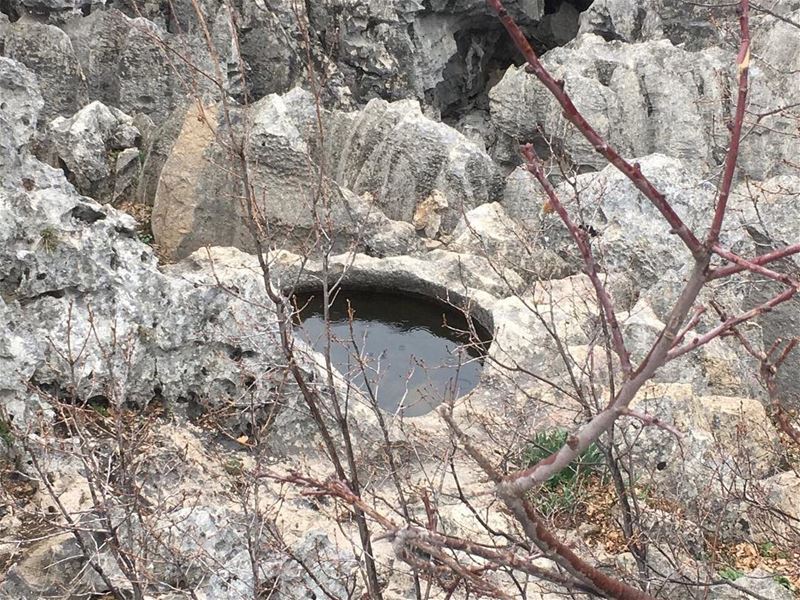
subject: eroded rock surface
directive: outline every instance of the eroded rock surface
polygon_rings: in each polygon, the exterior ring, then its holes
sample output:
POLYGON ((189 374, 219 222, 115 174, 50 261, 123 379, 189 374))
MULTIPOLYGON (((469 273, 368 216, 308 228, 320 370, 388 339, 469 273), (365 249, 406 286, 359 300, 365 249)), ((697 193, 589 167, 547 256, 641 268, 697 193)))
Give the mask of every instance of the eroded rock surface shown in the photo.
MULTIPOLYGON (((497 198, 503 184, 499 172, 487 154, 450 127, 424 117, 416 102, 406 101, 391 104, 377 99, 355 113, 335 111, 324 113, 324 138, 321 146, 314 116, 314 100, 309 94, 295 90, 283 96, 271 95, 235 117, 248 123, 247 170, 261 213, 289 247, 319 222, 331 223, 340 248, 364 233, 366 247, 382 253, 410 252, 414 247, 414 237, 409 228, 419 207, 435 194, 442 198, 431 235, 452 231, 460 212, 497 198), (322 181, 321 187, 309 188, 309 181, 322 181)), ((246 226, 240 163, 228 150, 231 132, 226 131, 228 117, 221 106, 190 110, 160 174, 153 215, 153 229, 158 243, 168 255, 180 257, 203 245, 230 245, 252 250, 252 234, 246 226)), ((238 126, 232 136, 242 135, 238 126)))
MULTIPOLYGON (((550 96, 520 66, 519 57, 483 0, 308 1, 305 14, 287 0, 228 5, 215 0, 89 2, 85 0, 12 0, 0 3, 0 451, 2 490, 23 493, 0 509, 0 599, 133 593, 109 544, 110 526, 128 537, 130 552, 147 563, 153 598, 176 600, 187 587, 204 596, 356 597, 362 594, 357 527, 338 503, 307 497, 278 480, 298 470, 326 481, 332 474, 317 423, 288 370, 273 306, 264 297, 264 275, 253 250, 242 167, 263 219, 274 289, 318 289, 322 281, 426 295, 461 306, 495 334, 479 385, 454 406, 453 417, 509 469, 517 468, 532 432, 579 427, 589 406, 602 406, 616 359, 597 344, 604 336, 593 291, 572 241, 531 176, 519 165, 518 142, 533 142, 545 159, 549 177, 592 247, 635 363, 643 359, 662 332, 692 260, 650 203, 571 128, 550 96), (133 418, 135 495, 118 473, 124 458, 109 436, 77 436, 65 414, 84 409, 93 427, 111 432, 119 415, 133 418), (111 206, 131 197, 153 209, 153 230, 163 255, 181 262, 160 266, 138 223, 111 206), (109 577, 92 568, 61 510, 92 531, 90 552, 109 577), (113 491, 103 503, 93 499, 86 457, 113 491), (58 536, 27 540, 30 514, 43 515, 58 536), (331 250, 326 273, 317 251, 331 250), (147 508, 130 520, 130 502, 147 508)), ((785 597, 781 582, 757 569, 726 587, 709 564, 707 541, 796 544, 797 482, 770 413, 757 358, 723 337, 661 368, 634 401, 639 414, 621 417, 614 438, 630 466, 649 554, 646 576, 669 597, 692 599, 700 588, 712 598, 785 597)), ((645 173, 699 236, 709 223, 735 95, 735 17, 729 7, 660 2, 508 0, 507 7, 590 122, 645 173)), ((436 413, 410 420, 381 414, 337 371, 328 378, 323 358, 297 339, 294 346, 301 374, 325 405, 321 422, 337 432, 332 397, 346 398, 358 472, 367 492, 399 506, 389 474, 399 473, 415 519, 427 511, 416 491, 438 480, 437 530, 490 544, 475 511, 499 531, 510 527, 475 462, 454 447, 436 413), (399 469, 387 460, 386 447, 397 453, 399 469)), ((798 3, 790 0, 766 9, 754 5, 750 100, 737 184, 721 242, 749 257, 798 240, 797 174, 798 3)), ((699 301, 732 312, 747 310, 778 290, 754 277, 740 277, 705 290, 699 301)), ((412 574, 374 529, 375 552, 387 598, 415 598, 412 574)), ((742 328, 751 346, 760 352, 799 327, 792 302, 742 328)), ((643 574, 630 554, 611 555, 583 524, 558 536, 599 565, 618 565, 635 580, 643 574)), ((791 355, 779 373, 778 399, 797 403, 798 361, 791 355)), ((719 322, 710 310, 685 335, 690 341, 719 322)), ((531 583, 529 597, 550 598, 564 589, 531 583)), ((519 590, 496 572, 489 576, 513 597, 519 590)), ((793 259, 775 267, 796 271, 793 259)))

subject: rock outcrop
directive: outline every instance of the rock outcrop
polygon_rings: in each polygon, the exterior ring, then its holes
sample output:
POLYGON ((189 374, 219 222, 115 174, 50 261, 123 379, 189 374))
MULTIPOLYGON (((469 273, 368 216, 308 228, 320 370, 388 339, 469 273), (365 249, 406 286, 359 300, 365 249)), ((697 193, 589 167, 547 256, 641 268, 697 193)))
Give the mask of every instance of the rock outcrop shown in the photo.
MULTIPOLYGON (((265 292, 317 291, 322 283, 426 296, 462 309, 493 335, 477 386, 453 402, 452 417, 505 473, 529 465, 533 434, 576 431, 624 382, 617 355, 604 346, 610 332, 575 244, 532 176, 520 165, 519 143, 530 142, 541 153, 548 178, 592 249, 635 369, 661 337, 693 261, 651 203, 572 128, 555 101, 524 68, 504 29, 482 0, 366 0, 222 2, 218 0, 0 0, 0 600, 113 595, 173 600, 184 597, 364 598, 364 551, 354 510, 297 485, 305 475, 331 486, 342 475, 327 455, 342 449, 347 477, 359 477, 364 501, 397 507, 398 536, 368 518, 384 598, 415 598, 415 571, 395 555, 407 518, 488 547, 517 525, 498 506, 483 473, 433 412, 414 418, 381 411, 348 373, 339 372, 298 335, 265 292), (119 206, 136 214, 152 213, 152 233, 119 206), (255 232, 263 241, 264 257, 253 256, 255 232)), ((591 479, 592 498, 557 535, 587 560, 669 598, 785 598, 792 573, 775 560, 735 565, 736 586, 722 583, 719 556, 740 557, 740 549, 777 545, 794 552, 798 545, 797 459, 775 407, 800 407, 798 352, 787 355, 772 385, 761 355, 800 332, 796 300, 740 326, 747 348, 732 336, 720 337, 658 368, 607 437, 620 466, 614 484, 591 479), (616 500, 621 478, 634 517, 616 500), (640 543, 648 547, 647 559, 630 554, 640 543), (634 541, 622 539, 632 517, 634 541)), ((509 12, 590 123, 644 173, 700 238, 713 210, 736 94, 736 17, 725 2, 687 5, 677 0, 506 0, 509 12)), ((788 0, 769 7, 753 4, 749 99, 744 136, 721 244, 753 257, 800 239, 796 89, 800 89, 800 2, 788 0)), ((774 282, 742 274, 706 285, 682 341, 696 340, 726 317, 753 308, 780 289, 774 282)), ((510 598, 520 590, 501 568, 481 572, 510 598)), ((528 597, 549 598, 575 592, 529 579, 528 597)), ((795 275, 796 257, 770 265, 795 275)), ((537 567, 561 569, 541 555, 537 567)))
POLYGON ((497 198, 503 186, 499 172, 487 154, 450 127, 426 118, 412 100, 395 103, 374 100, 359 112, 326 111, 323 115, 323 131, 320 135, 315 122, 313 97, 297 89, 283 96, 272 95, 235 114, 235 121, 248 124, 227 130, 230 114, 220 105, 187 111, 181 130, 162 169, 153 211, 153 230, 158 244, 167 255, 181 257, 204 245, 229 245, 252 250, 252 234, 246 226, 246 211, 239 158, 228 150, 231 140, 247 131, 247 174, 263 218, 289 248, 320 222, 332 224, 336 245, 343 248, 356 241, 377 252, 392 253, 413 251, 415 238, 409 228, 420 206, 435 193, 443 199, 431 234, 451 232, 461 212, 497 198))

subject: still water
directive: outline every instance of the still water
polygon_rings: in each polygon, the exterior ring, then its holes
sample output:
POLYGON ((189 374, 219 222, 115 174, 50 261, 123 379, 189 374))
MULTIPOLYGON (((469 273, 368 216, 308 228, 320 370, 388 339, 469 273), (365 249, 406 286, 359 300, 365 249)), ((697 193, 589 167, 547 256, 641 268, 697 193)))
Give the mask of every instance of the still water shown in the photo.
MULTIPOLYGON (((478 385, 483 359, 490 337, 484 329, 474 323, 480 338, 477 343, 469 344, 469 336, 461 333, 468 330, 466 317, 454 308, 429 300, 411 296, 359 290, 339 290, 330 309, 332 342, 331 355, 333 366, 360 388, 366 390, 369 383, 381 408, 388 412, 412 416, 419 416, 431 411, 446 398, 461 396, 478 385), (363 371, 356 357, 359 352, 363 356, 366 367, 363 371), (348 316, 348 305, 353 312, 352 325, 348 316)), ((321 292, 296 295, 294 299, 299 310, 298 334, 320 352, 324 352, 326 339, 321 292)))

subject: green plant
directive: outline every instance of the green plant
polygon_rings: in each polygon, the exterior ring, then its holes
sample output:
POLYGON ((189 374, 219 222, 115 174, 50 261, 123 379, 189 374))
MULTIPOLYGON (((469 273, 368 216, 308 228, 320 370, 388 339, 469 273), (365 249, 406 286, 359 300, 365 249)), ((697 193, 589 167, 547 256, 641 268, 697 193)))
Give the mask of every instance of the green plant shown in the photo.
POLYGON ((719 574, 721 577, 730 581, 735 581, 745 574, 741 571, 732 567, 727 567, 719 571, 719 574))
POLYGON ((54 228, 46 227, 40 231, 40 241, 43 249, 48 253, 52 253, 55 249, 58 243, 58 235, 54 228))
POLYGON ((758 544, 758 550, 760 555, 764 557, 771 556, 775 549, 775 544, 770 541, 766 541, 758 544))
POLYGON ((774 581, 785 588, 791 592, 795 592, 794 587, 790 580, 785 576, 781 575, 777 575, 773 577, 774 581))
MULTIPOLYGON (((544 515, 549 516, 574 507, 581 498, 586 483, 590 477, 599 473, 605 463, 602 454, 594 443, 588 449, 566 467, 545 482, 533 499, 539 509, 544 515)), ((532 466, 559 450, 567 442, 568 432, 560 429, 550 429, 538 433, 526 444, 521 456, 524 467, 532 466)))
POLYGON ((229 457, 223 465, 224 470, 229 475, 237 477, 242 475, 244 469, 244 465, 242 461, 239 457, 229 457))
POLYGON ((13 445, 14 437, 11 428, 10 423, 4 419, 0 417, 0 439, 9 447, 13 445))
POLYGON ((96 399, 90 399, 88 402, 88 406, 96 413, 102 417, 106 418, 110 416, 110 412, 107 403, 102 400, 96 399))

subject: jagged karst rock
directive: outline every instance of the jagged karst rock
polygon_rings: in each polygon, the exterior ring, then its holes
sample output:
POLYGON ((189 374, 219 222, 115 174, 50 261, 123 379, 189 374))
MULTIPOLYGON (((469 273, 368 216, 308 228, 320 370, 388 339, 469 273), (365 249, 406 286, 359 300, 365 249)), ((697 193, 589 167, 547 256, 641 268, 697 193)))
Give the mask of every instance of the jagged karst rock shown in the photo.
MULTIPOLYGON (((718 511, 744 496, 747 485, 774 474, 780 464, 779 442, 777 433, 760 402, 756 399, 719 396, 703 396, 695 394, 690 385, 677 383, 665 385, 656 384, 642 389, 631 407, 637 412, 660 419, 682 433, 680 440, 672 433, 656 427, 648 427, 641 431, 634 452, 634 459, 639 467, 640 483, 654 486, 662 494, 674 500, 702 521, 702 515, 709 510, 718 511)), ((635 421, 626 426, 641 430, 641 425, 635 421)))
MULTIPOLYGON (((555 78, 564 78, 565 87, 580 112, 622 155, 637 157, 657 152, 710 167, 719 164, 724 155, 728 137, 724 99, 729 88, 730 57, 714 49, 701 53, 690 53, 663 40, 636 44, 609 43, 594 35, 583 35, 568 47, 554 49, 543 56, 543 63, 555 78)), ((525 73, 524 69, 512 67, 490 93, 492 119, 501 131, 521 141, 531 141, 552 136, 556 144, 576 166, 598 169, 605 166, 605 159, 563 118, 560 107, 534 76, 525 73)))
MULTIPOLYGON (((769 56, 768 60, 753 62, 748 97, 748 113, 754 116, 750 132, 742 145, 739 164, 742 172, 757 180, 765 180, 773 176, 785 174, 797 175, 798 171, 796 159, 798 146, 797 133, 798 111, 786 100, 796 96, 796 91, 800 86, 800 38, 797 25, 800 20, 800 2, 781 3, 776 8, 788 21, 769 18, 754 38, 752 53, 757 56, 769 56)), ((747 119, 745 129, 751 121, 747 119)))
MULTIPOLYGON (((626 274, 641 291, 663 283, 666 274, 674 271, 682 274, 691 264, 691 255, 684 245, 670 232, 670 228, 655 206, 638 191, 630 180, 611 165, 599 172, 577 175, 573 184, 565 181, 555 189, 561 201, 572 213, 573 220, 588 232, 600 268, 607 273, 626 274)), ((706 226, 715 195, 715 187, 704 179, 691 163, 661 154, 654 154, 637 159, 644 175, 665 195, 680 218, 696 232, 706 226)), ((578 260, 574 244, 557 214, 543 210, 546 198, 536 187, 536 180, 520 167, 510 178, 502 204, 511 216, 521 220, 531 231, 541 231, 542 243, 568 261, 578 260)), ((750 247, 747 237, 739 226, 730 222, 723 235, 725 243, 738 250, 750 247)), ((664 294, 654 306, 660 315, 675 295, 664 294)))
MULTIPOLYGON (((205 245, 222 245, 250 249, 254 247, 252 235, 246 224, 246 209, 242 201, 241 176, 237 157, 231 156, 222 142, 230 135, 223 110, 216 105, 200 109, 194 107, 187 113, 181 130, 161 171, 153 208, 152 225, 157 244, 169 255, 184 256, 205 245), (217 165, 231 165, 226 170, 217 165)), ((309 148, 300 129, 303 125, 292 118, 294 107, 307 105, 309 98, 304 94, 295 94, 289 97, 270 96, 253 105, 249 115, 237 114, 237 120, 250 117, 252 128, 248 146, 249 174, 261 209, 276 233, 288 236, 294 228, 310 228, 314 223, 314 192, 307 183, 317 179, 309 148)), ((355 228, 344 207, 341 196, 335 188, 327 192, 336 217, 333 221, 338 228, 354 232, 355 228)))
MULTIPOLYGON (((424 100, 442 114, 458 114, 484 102, 485 89, 497 68, 504 68, 515 61, 516 55, 504 31, 484 0, 466 0, 455 2, 424 2, 413 0, 380 3, 367 0, 336 0, 328 4, 312 6, 309 12, 309 24, 319 37, 323 53, 334 57, 338 69, 353 91, 354 97, 362 102, 377 97, 392 101, 405 98, 424 100)), ((564 4, 560 9, 539 0, 509 0, 504 3, 510 13, 541 49, 564 43, 577 31, 578 7, 585 8, 585 3, 564 4)))
MULTIPOLYGON (((759 183, 744 182, 732 193, 732 217, 752 239, 755 251, 749 254, 765 254, 790 244, 796 244, 800 238, 800 176, 778 176, 759 183)), ((760 315, 756 320, 762 331, 765 348, 769 348, 780 340, 787 340, 788 332, 800 332, 800 302, 796 297, 770 311, 760 315)), ((795 351, 786 357, 776 375, 778 397, 786 408, 800 408, 800 392, 796 384, 800 375, 800 357, 795 351)), ((744 291, 748 308, 765 302, 787 288, 783 285, 760 277, 748 277, 749 282, 744 291)), ((797 256, 773 263, 771 268, 794 275, 797 271, 798 261, 797 256)))
POLYGON ((52 155, 54 165, 62 165, 80 192, 103 202, 117 200, 120 194, 129 188, 138 171, 139 151, 137 147, 140 137, 139 131, 134 127, 132 118, 119 110, 96 101, 89 104, 69 118, 59 117, 52 121, 47 128, 45 154, 52 155))
MULTIPOLYGON (((307 76, 304 41, 289 0, 238 3, 236 19, 241 57, 230 33, 231 18, 218 0, 199 0, 220 60, 214 65, 191 1, 121 1, 105 11, 91 0, 22 0, 1 3, 0 51, 31 65, 0 57, 0 404, 14 426, 53 419, 53 404, 27 387, 31 383, 56 396, 70 395, 69 340, 88 340, 75 367, 78 397, 138 406, 161 401, 178 413, 156 426, 153 449, 140 455, 141 493, 159 505, 177 493, 187 501, 155 516, 153 522, 186 561, 157 560, 158 579, 170 586, 194 585, 209 597, 250 594, 245 515, 231 503, 228 476, 251 457, 231 441, 224 460, 210 455, 211 441, 183 418, 209 407, 228 433, 251 435, 250 418, 273 424, 262 442, 269 459, 296 465, 300 456, 327 478, 313 422, 287 375, 256 259, 233 248, 201 248, 210 242, 252 249, 241 205, 241 174, 223 144, 246 130, 253 181, 280 245, 298 248, 314 225, 315 182, 321 181, 339 248, 358 238, 360 255, 333 257, 334 277, 349 269, 343 282, 425 294, 467 305, 496 332, 481 385, 455 408, 456 418, 471 427, 479 414, 497 418, 492 445, 529 425, 574 429, 582 407, 534 377, 500 368, 498 363, 529 370, 563 388, 570 385, 558 348, 539 317, 546 316, 575 362, 602 382, 607 365, 597 360, 598 308, 569 238, 528 173, 518 168, 505 183, 487 153, 513 166, 517 139, 538 141, 537 120, 578 168, 590 170, 605 166, 574 132, 566 134, 559 111, 513 69, 498 86, 490 123, 486 91, 516 59, 504 31, 480 0, 338 0, 308 3, 312 62, 318 71, 325 137, 317 137, 314 99, 294 87, 307 76), (182 263, 159 269, 151 250, 137 240, 134 220, 78 194, 59 172, 34 160, 25 149, 54 117, 51 141, 80 191, 102 200, 136 195, 146 203, 155 199, 160 240, 174 257, 199 249, 182 263), (234 132, 227 131, 217 100, 222 89, 232 110, 234 132), (112 133, 115 123, 140 129, 142 142, 112 133), (220 90, 183 62, 183 57, 207 74, 221 73, 220 90), (467 139, 435 120, 437 115, 468 133, 467 139), (146 172, 139 178, 140 147, 145 150, 146 172), (30 22, 45 18, 59 29, 30 22)), ((571 40, 581 19, 583 36, 568 48, 548 51, 543 59, 565 75, 581 109, 628 157, 632 155, 694 229, 703 233, 715 189, 703 169, 718 166, 727 144, 735 50, 715 48, 719 31, 697 17, 706 8, 662 2, 599 0, 581 17, 582 2, 509 1, 508 6, 541 51, 571 40)), ((796 477, 783 468, 755 375, 757 362, 723 338, 661 369, 638 405, 685 431, 682 449, 667 433, 626 418, 620 424, 643 441, 637 450, 645 481, 666 488, 689 521, 656 510, 648 534, 663 538, 670 528, 684 527, 674 541, 702 549, 701 513, 732 501, 721 514, 721 535, 732 541, 791 533, 761 521, 736 499, 745 488, 797 518, 796 477)), ((590 237, 634 357, 640 359, 663 329, 667 311, 687 273, 688 256, 649 203, 619 175, 606 170, 578 177, 579 209, 571 186, 552 180, 590 237)), ((797 178, 764 178, 796 168, 795 117, 790 106, 749 127, 741 162, 747 180, 734 197, 724 244, 751 254, 797 241, 797 178)), ((344 595, 357 566, 335 535, 310 531, 311 525, 329 526, 318 507, 298 501, 279 525, 294 553, 317 567, 313 576, 265 547, 265 570, 285 597, 344 595)), ((62 536, 31 550, 0 584, 0 599, 109 592, 79 559, 72 539, 62 536)), ((792 23, 765 20, 771 27, 755 35, 749 120, 789 104, 798 84, 798 36, 792 23)), ((78 461, 55 460, 46 475, 69 510, 94 519, 78 461)), ((451 449, 433 415, 389 432, 403 452, 425 448, 432 464, 451 449)), ((762 317, 746 334, 757 349, 799 327, 794 303, 762 317)), ((374 469, 380 441, 373 415, 353 409, 360 463, 374 469)), ((744 309, 771 289, 751 277, 715 291, 729 308, 744 309)), ((464 535, 474 530, 472 518, 447 490, 439 507, 444 528, 464 535)), ((295 282, 300 259, 276 251, 273 276, 280 288, 295 282)), ((784 591, 768 574, 755 572, 738 582, 765 597, 783 598, 784 591)), ((300 342, 295 346, 309 381, 320 382, 320 357, 300 342)), ((797 367, 790 359, 781 372, 781 398, 796 396, 797 367)), ((0 505, 0 537, 11 539, 23 525, 8 508, 0 505)), ((486 483, 472 464, 466 492, 484 502, 486 483)), ((19 460, 20 445, 0 439, 0 457, 19 460)), ((319 286, 321 271, 311 260, 300 283, 319 286)), ((740 591, 715 584, 708 597, 737 598, 740 591)), ((797 0, 772 7, 797 22, 797 0)), ((80 439, 57 439, 62 453, 78 451, 80 439)), ((40 488, 32 506, 53 508, 40 488)), ((98 557, 117 578, 110 553, 98 557)), ((697 583, 711 580, 694 568, 697 583)))
MULTIPOLYGON (((128 37, 135 23, 116 8, 106 10, 96 11, 81 19, 72 19, 61 27, 69 37, 85 78, 89 96, 93 100, 97 100, 109 106, 119 107, 120 101, 120 80, 119 65, 120 59, 128 44, 128 37)), ((166 68, 161 59, 151 66, 166 68)), ((133 78, 134 72, 126 72, 124 76, 133 78)))
MULTIPOLYGON (((568 47, 552 49, 541 60, 555 78, 562 79, 577 108, 595 129, 624 156, 637 157, 656 152, 680 159, 706 170, 721 165, 730 139, 727 124, 732 114, 736 86, 734 56, 715 47, 699 52, 690 52, 665 40, 635 43, 607 42, 597 35, 584 34, 568 47)), ((797 88, 797 51, 784 49, 797 47, 796 29, 770 28, 764 51, 775 50, 776 60, 772 66, 754 66, 749 105, 759 106, 764 114, 773 111, 771 126, 755 126, 759 134, 746 138, 741 150, 740 173, 759 179, 792 171, 786 162, 793 155, 794 139, 789 133, 794 119, 782 109, 789 90, 797 88)), ((552 138, 555 148, 580 169, 599 169, 606 165, 605 160, 563 116, 561 107, 535 78, 520 68, 511 67, 490 93, 492 120, 501 132, 519 141, 534 141, 552 138)))
MULTIPOLYGON (((391 104, 372 100, 364 110, 351 113, 336 111, 324 113, 324 144, 320 146, 315 122, 313 98, 298 88, 283 96, 271 95, 252 105, 246 113, 236 112, 236 118, 249 123, 248 137, 249 176, 262 211, 276 234, 284 237, 290 246, 293 237, 316 226, 315 210, 321 210, 316 191, 308 184, 323 176, 325 193, 340 246, 363 235, 363 245, 382 255, 412 250, 416 245, 403 225, 392 225, 389 221, 412 222, 419 205, 434 194, 443 199, 432 234, 451 231, 460 212, 496 198, 503 183, 490 158, 453 129, 425 118, 414 101, 391 104), (390 244, 385 237, 392 229, 400 237, 390 244), (370 209, 364 210, 358 197, 368 197, 370 209), (365 218, 370 222, 366 230, 361 226, 365 218)), ((153 229, 159 246, 169 255, 184 256, 203 245, 231 245, 245 249, 253 248, 251 233, 246 227, 242 205, 237 161, 222 144, 228 134, 224 110, 216 106, 204 108, 200 119, 197 107, 190 109, 161 172, 153 212, 153 229), (226 170, 215 167, 223 163, 234 166, 226 170)))
POLYGON ((106 0, 10 0, 10 4, 14 7, 14 11, 18 14, 28 14, 37 19, 44 19, 53 24, 59 24, 73 17, 79 17, 90 12, 93 8, 104 7, 106 0))
MULTIPOLYGON (((96 536, 82 536, 114 587, 124 593, 133 589, 114 556, 102 542, 107 525, 99 516, 105 513, 118 528, 124 551, 151 565, 144 585, 156 591, 162 585, 177 588, 189 584, 197 594, 211 598, 222 598, 251 593, 254 586, 252 560, 256 559, 262 577, 270 579, 281 596, 300 600, 323 590, 345 597, 347 589, 353 589, 358 564, 351 552, 341 548, 334 533, 314 526, 319 514, 301 500, 283 497, 294 523, 304 523, 303 529, 286 528, 282 533, 293 555, 315 570, 313 576, 277 548, 271 536, 257 535, 257 531, 277 531, 278 524, 268 519, 264 513, 246 514, 228 491, 228 486, 243 476, 251 458, 245 454, 211 451, 202 439, 202 431, 186 422, 175 428, 175 423, 163 422, 150 429, 150 443, 140 446, 137 454, 131 457, 140 482, 139 501, 160 508, 132 521, 112 498, 110 504, 94 505, 86 483, 86 475, 77 456, 73 456, 69 467, 57 457, 70 455, 64 448, 39 456, 45 475, 58 484, 66 472, 80 488, 81 503, 77 504, 65 499, 64 506, 86 529, 93 528, 96 536)), ((0 583, 0 599, 33 600, 48 596, 103 594, 111 591, 105 581, 87 564, 82 551, 71 532, 48 537, 25 552, 0 583)), ((265 483, 260 492, 273 501, 279 494, 265 483)), ((63 441, 72 453, 80 450, 77 437, 63 441)), ((41 489, 38 494, 51 504, 48 494, 41 489)))
POLYGON ((64 32, 55 26, 20 20, 9 26, 5 38, 4 52, 7 57, 19 61, 35 73, 45 103, 39 120, 46 123, 58 116, 69 116, 76 112, 84 103, 87 97, 87 91, 81 68, 70 39, 64 32))
POLYGON ((729 7, 722 2, 710 2, 702 5, 690 5, 678 0, 664 0, 657 2, 650 0, 621 1, 617 0, 595 0, 580 17, 580 33, 590 33, 599 35, 608 40, 619 40, 630 43, 662 39, 667 39, 676 45, 682 45, 688 50, 692 51, 718 45, 723 41, 723 33, 720 28, 714 26, 714 20, 724 16, 729 7))
POLYGON ((221 65, 217 71, 205 38, 199 33, 172 33, 150 20, 136 15, 132 18, 115 8, 108 10, 94 12, 86 18, 70 21, 62 27, 68 35, 84 76, 89 98, 100 101, 134 116, 138 113, 146 114, 157 124, 164 122, 174 110, 184 104, 190 95, 201 97, 220 91, 216 84, 208 79, 220 79, 219 84, 229 93, 234 92, 238 59, 233 53, 226 13, 222 9, 207 21, 212 43, 221 65), (208 77, 198 76, 198 72, 205 73, 208 77))
POLYGON ((516 271, 526 280, 559 279, 575 273, 575 269, 548 247, 540 231, 527 227, 525 223, 516 221, 505 212, 503 203, 487 203, 465 213, 453 233, 453 239, 447 248, 460 252, 484 256, 491 260, 516 271))
POLYGON ((34 74, 22 64, 7 58, 0 57, 0 88, 2 100, 0 104, 0 175, 5 176, 21 163, 20 152, 35 134, 39 113, 44 103, 34 74))
MULTIPOLYGON (((718 164, 724 153, 728 133, 720 127, 727 117, 723 110, 728 64, 720 53, 691 54, 664 41, 625 45, 619 42, 606 43, 597 36, 585 35, 571 48, 560 48, 548 53, 544 60, 553 75, 562 78, 577 107, 599 132, 625 156, 642 156, 655 151, 707 165, 718 164), (687 62, 692 64, 690 71, 686 71, 687 62)), ((512 69, 492 91, 492 115, 499 128, 519 139, 532 139, 540 135, 554 135, 574 164, 596 168, 604 166, 605 162, 579 133, 563 120, 560 108, 535 79, 520 69, 512 69), (542 123, 543 132, 536 131, 536 123, 542 123)))
POLYGON ((423 115, 417 103, 412 101, 390 103, 373 99, 362 111, 352 112, 337 111, 331 114, 325 140, 324 157, 336 182, 358 194, 369 192, 390 219, 412 222, 419 206, 437 190, 440 197, 437 212, 441 219, 439 230, 451 232, 462 211, 499 198, 502 188, 502 182, 498 169, 484 152, 458 132, 441 123, 434 122, 423 115))
MULTIPOLYGON (((274 408, 271 392, 253 385, 259 364, 271 363, 277 355, 274 327, 263 314, 249 314, 249 301, 233 299, 217 287, 210 272, 205 280, 170 277, 159 272, 152 250, 136 238, 136 222, 129 216, 79 195, 59 171, 35 160, 22 147, 17 156, 17 169, 0 179, 0 279, 3 331, 10 333, 4 344, 0 370, 10 376, 0 382, 2 396, 22 419, 32 412, 34 395, 25 389, 26 380, 59 395, 70 378, 77 398, 103 397, 111 401, 143 406, 157 398, 169 402, 223 402, 230 425, 235 428, 248 410, 239 401, 258 408, 262 418, 274 408), (70 345, 76 336, 84 336, 87 341, 79 362, 70 367, 70 345), (248 331, 264 326, 257 340, 247 341, 248 331)), ((263 284, 255 273, 232 272, 230 284, 246 297, 260 296, 263 284)), ((0 107, 0 122, 13 118, 21 103, 14 101, 0 107)), ((29 118, 28 133, 21 129, 20 136, 29 135, 37 119, 29 118)))

